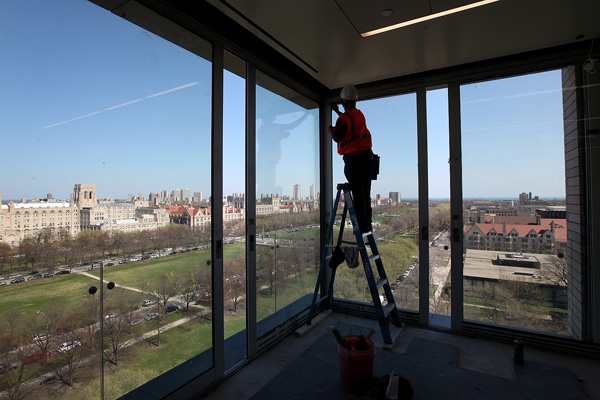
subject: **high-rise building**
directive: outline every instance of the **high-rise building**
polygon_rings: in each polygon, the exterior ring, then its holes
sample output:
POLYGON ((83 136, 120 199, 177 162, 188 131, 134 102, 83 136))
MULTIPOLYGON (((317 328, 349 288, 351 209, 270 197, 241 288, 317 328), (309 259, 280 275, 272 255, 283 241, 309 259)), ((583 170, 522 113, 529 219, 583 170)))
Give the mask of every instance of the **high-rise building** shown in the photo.
POLYGON ((389 192, 389 197, 392 203, 396 203, 397 204, 401 203, 401 193, 399 192, 389 192))
POLYGON ((186 188, 182 189, 181 190, 181 200, 186 201, 191 199, 190 189, 186 188))
POLYGON ((199 191, 201 192, 194 192, 193 195, 193 201, 196 202, 201 202, 203 199, 203 192, 199 191))
POLYGON ((312 200, 316 199, 317 195, 317 186, 314 184, 313 183, 310 187, 310 199, 312 200))
POLYGON ((171 192, 171 196, 170 196, 172 201, 181 201, 182 199, 182 194, 180 189, 175 189, 171 192))
POLYGON ((295 184, 293 188, 293 200, 301 200, 301 185, 297 184, 295 184))

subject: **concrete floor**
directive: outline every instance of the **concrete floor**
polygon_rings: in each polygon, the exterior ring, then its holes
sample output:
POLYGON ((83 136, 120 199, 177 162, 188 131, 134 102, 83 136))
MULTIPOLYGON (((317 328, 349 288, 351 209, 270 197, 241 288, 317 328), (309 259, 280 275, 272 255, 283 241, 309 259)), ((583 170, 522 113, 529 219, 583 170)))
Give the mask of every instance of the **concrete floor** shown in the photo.
MULTIPOLYGON (((376 321, 334 313, 302 336, 290 335, 271 349, 211 390, 203 399, 211 400, 230 399, 240 400, 249 399, 287 367, 294 360, 301 355, 324 333, 328 331, 328 327, 339 322, 371 327, 375 330, 371 337, 377 349, 381 349, 383 344, 380 331, 376 321)), ((405 353, 413 338, 421 338, 454 345, 459 349, 457 367, 503 378, 514 380, 513 355, 513 346, 480 339, 475 339, 408 326, 406 326, 391 351, 405 353)), ((578 379, 583 390, 590 399, 600 399, 600 361, 571 357, 525 347, 525 360, 558 367, 571 369, 578 379)))

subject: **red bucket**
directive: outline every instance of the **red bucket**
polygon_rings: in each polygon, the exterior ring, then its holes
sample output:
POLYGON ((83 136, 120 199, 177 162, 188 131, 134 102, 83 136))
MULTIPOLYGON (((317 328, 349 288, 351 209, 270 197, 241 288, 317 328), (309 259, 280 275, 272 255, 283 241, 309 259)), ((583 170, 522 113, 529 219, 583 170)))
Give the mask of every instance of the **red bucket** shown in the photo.
POLYGON ((373 369, 375 354, 375 349, 373 341, 366 337, 355 335, 343 336, 350 348, 350 350, 338 344, 338 352, 340 359, 340 380, 342 389, 349 393, 359 394, 369 387, 373 373, 373 369))

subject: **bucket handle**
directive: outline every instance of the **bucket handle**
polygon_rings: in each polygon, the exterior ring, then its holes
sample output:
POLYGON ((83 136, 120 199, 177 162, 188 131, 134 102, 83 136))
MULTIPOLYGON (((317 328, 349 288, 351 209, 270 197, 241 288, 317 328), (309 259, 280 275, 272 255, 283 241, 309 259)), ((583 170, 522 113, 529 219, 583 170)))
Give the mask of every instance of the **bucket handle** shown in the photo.
POLYGON ((362 332, 361 327, 356 324, 355 324, 350 327, 349 335, 352 335, 352 331, 355 326, 359 331, 360 333, 360 336, 365 337, 363 333, 362 332))

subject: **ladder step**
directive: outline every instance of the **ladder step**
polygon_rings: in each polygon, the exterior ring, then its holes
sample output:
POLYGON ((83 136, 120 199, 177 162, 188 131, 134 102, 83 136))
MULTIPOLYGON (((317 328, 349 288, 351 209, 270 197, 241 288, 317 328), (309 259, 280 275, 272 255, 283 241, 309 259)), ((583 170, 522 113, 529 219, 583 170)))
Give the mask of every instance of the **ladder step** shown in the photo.
POLYGON ((395 308, 395 303, 387 303, 383 308, 383 312, 386 319, 395 308))
POLYGON ((369 262, 372 262, 378 260, 380 258, 379 254, 377 254, 369 256, 369 262))
POLYGON ((387 283, 388 283, 387 279, 382 279, 376 282, 376 286, 378 290, 382 287, 387 283))

